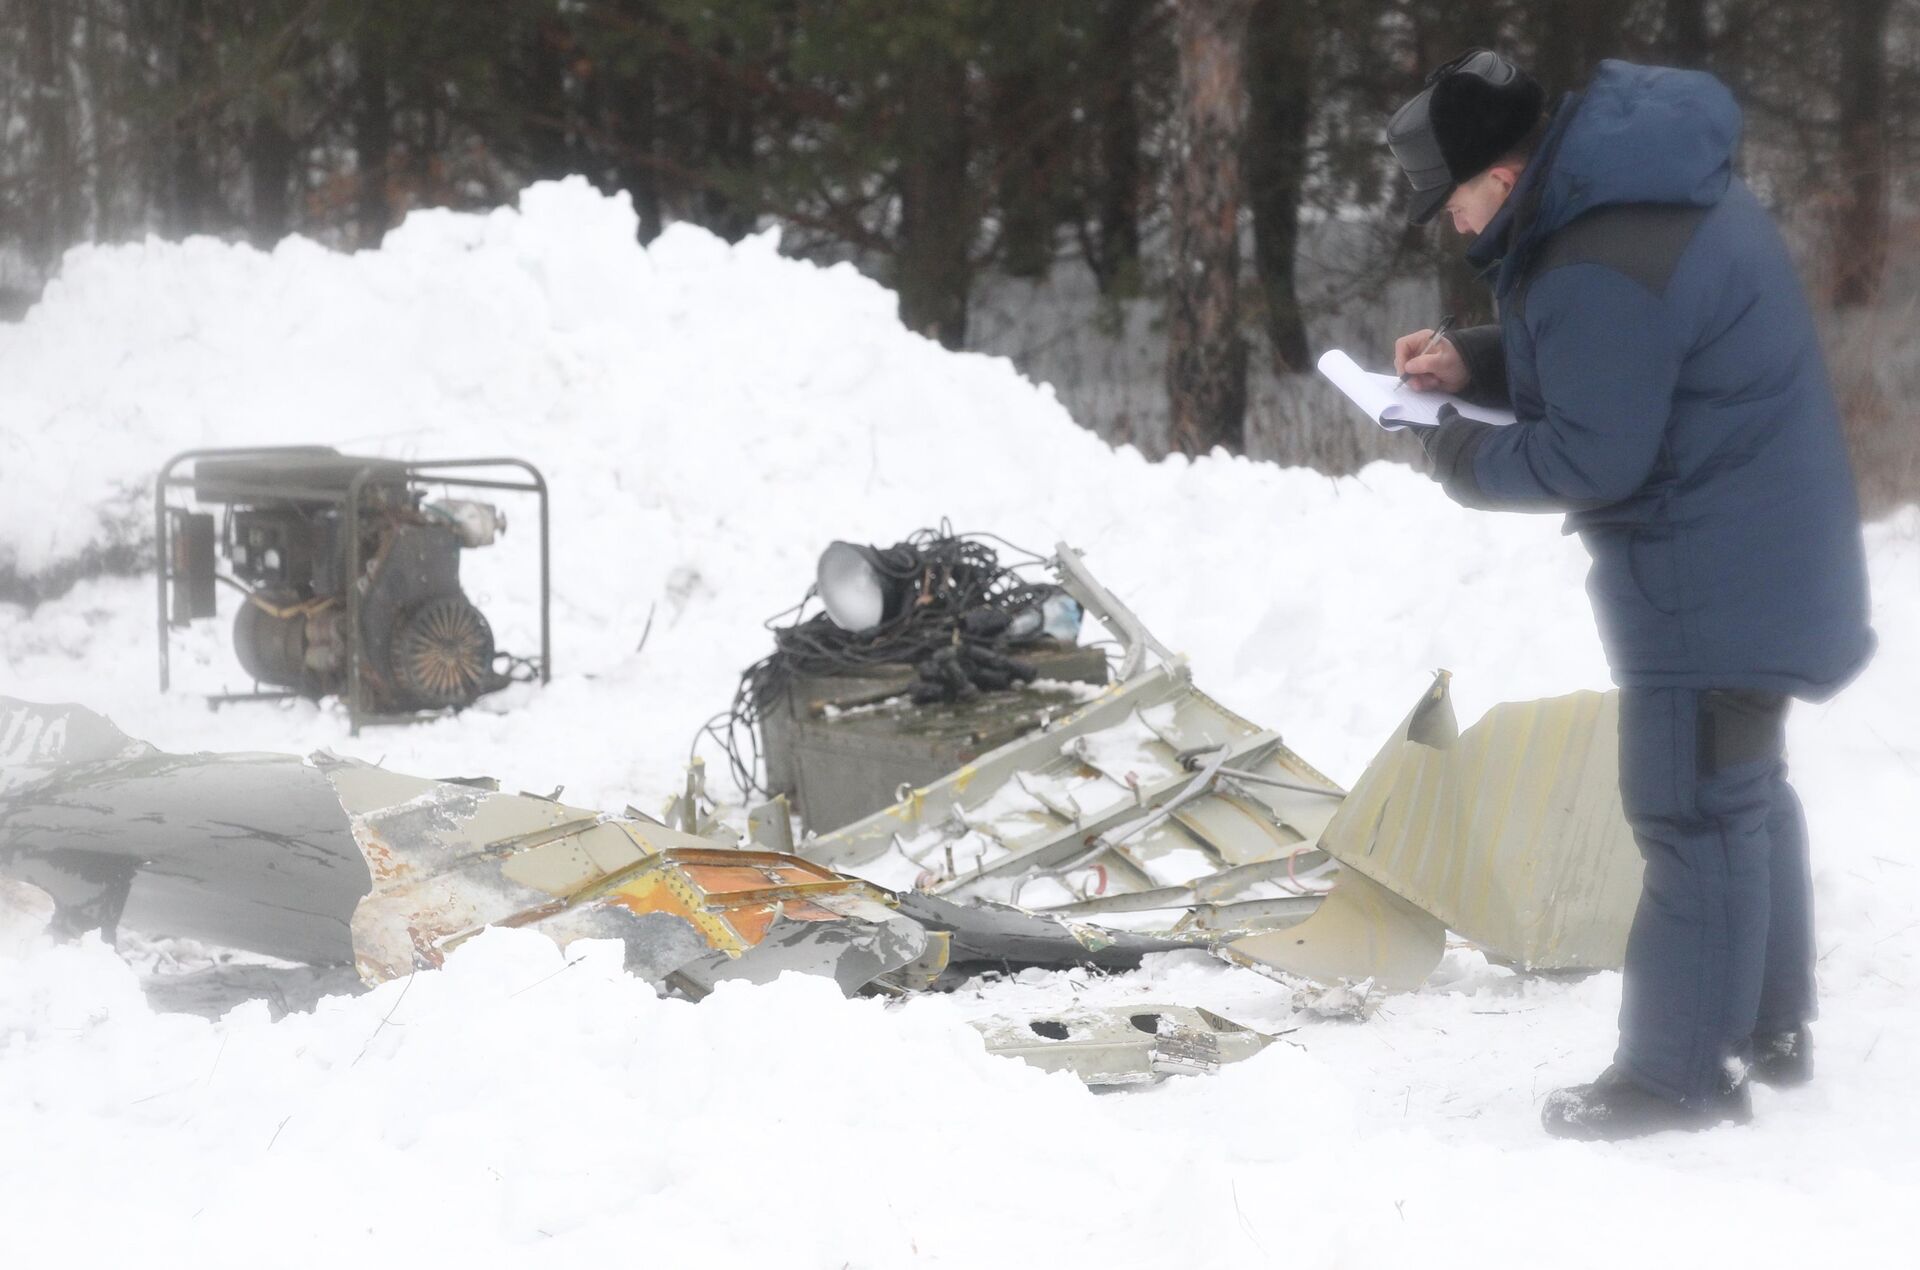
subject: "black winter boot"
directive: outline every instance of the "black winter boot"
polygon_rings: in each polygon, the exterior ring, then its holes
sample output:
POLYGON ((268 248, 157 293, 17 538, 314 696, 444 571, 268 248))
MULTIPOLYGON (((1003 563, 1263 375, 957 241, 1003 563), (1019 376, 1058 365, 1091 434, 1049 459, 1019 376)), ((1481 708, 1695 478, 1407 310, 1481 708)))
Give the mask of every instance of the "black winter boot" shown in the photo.
POLYGON ((1731 1079, 1709 1109, 1693 1109, 1667 1100, 1633 1083, 1617 1063, 1592 1083, 1556 1090, 1547 1097, 1542 1109, 1542 1125, 1551 1136, 1588 1141, 1618 1141, 1670 1130, 1699 1131, 1726 1122, 1747 1123, 1752 1117, 1750 1092, 1745 1081, 1731 1079))
POLYGON ((1809 1082, 1813 1074, 1811 1031, 1806 1024, 1789 1031, 1755 1034, 1752 1039, 1752 1060, 1748 1074, 1754 1081, 1776 1087, 1798 1086, 1809 1082))

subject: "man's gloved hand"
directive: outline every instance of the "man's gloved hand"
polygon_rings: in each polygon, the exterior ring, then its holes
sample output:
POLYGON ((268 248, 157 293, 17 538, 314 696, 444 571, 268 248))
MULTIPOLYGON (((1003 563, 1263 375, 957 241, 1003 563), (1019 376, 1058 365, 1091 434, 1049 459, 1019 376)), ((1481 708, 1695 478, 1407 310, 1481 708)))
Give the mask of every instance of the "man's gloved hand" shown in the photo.
POLYGON ((1463 416, 1448 402, 1437 411, 1438 426, 1420 430, 1420 440, 1430 462, 1430 474, 1454 500, 1471 507, 1486 506, 1474 473, 1473 460, 1480 443, 1497 426, 1463 416))

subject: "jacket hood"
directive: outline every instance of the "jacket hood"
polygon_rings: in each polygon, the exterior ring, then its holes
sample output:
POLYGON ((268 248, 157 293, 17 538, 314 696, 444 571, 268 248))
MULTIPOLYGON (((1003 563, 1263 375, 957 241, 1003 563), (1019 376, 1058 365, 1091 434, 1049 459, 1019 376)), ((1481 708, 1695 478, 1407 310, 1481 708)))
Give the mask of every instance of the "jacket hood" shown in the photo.
POLYGON ((1709 73, 1603 61, 1583 94, 1564 98, 1535 157, 1502 212, 1475 243, 1470 255, 1485 262, 1504 254, 1511 264, 1535 243, 1585 213, 1603 206, 1634 203, 1710 206, 1720 201, 1731 181, 1733 157, 1741 135, 1742 116, 1728 89, 1709 73))

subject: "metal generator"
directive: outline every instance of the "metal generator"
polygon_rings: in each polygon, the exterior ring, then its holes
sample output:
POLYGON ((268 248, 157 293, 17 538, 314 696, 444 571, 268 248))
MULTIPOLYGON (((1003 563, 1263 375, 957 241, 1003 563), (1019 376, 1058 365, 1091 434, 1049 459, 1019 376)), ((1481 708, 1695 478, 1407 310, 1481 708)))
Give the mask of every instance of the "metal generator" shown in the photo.
POLYGON ((257 689, 213 699, 340 695, 347 702, 353 725, 430 710, 458 709, 518 678, 550 677, 547 490, 539 470, 517 458, 448 459, 419 462, 349 456, 325 447, 185 451, 163 466, 155 488, 161 689, 169 687, 169 629, 215 615, 216 584, 225 583, 244 595, 232 627, 235 653, 257 689), (496 649, 491 624, 460 587, 460 552, 490 546, 506 528, 505 516, 492 504, 448 497, 429 500, 427 486, 532 493, 538 498, 541 647, 536 660, 496 649), (172 503, 176 492, 221 514, 172 503), (510 467, 526 479, 500 479, 510 467), (176 474, 190 461, 191 475, 176 474))

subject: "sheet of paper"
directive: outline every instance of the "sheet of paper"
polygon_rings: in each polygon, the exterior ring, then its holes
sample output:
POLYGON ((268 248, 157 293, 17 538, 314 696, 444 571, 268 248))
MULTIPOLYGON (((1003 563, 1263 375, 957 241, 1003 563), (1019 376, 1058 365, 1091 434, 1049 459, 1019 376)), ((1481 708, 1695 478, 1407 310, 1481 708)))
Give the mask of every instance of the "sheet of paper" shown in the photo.
POLYGON ((1515 423, 1515 415, 1509 410, 1472 404, 1460 398, 1440 392, 1422 392, 1400 385, 1396 375, 1375 373, 1364 370, 1345 352, 1332 349, 1319 359, 1318 368, 1327 378, 1383 428, 1389 430, 1437 426, 1439 408, 1449 403, 1469 418, 1501 425, 1515 423))

